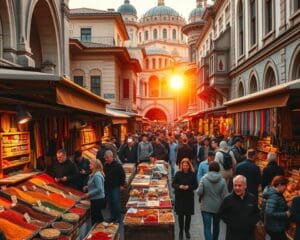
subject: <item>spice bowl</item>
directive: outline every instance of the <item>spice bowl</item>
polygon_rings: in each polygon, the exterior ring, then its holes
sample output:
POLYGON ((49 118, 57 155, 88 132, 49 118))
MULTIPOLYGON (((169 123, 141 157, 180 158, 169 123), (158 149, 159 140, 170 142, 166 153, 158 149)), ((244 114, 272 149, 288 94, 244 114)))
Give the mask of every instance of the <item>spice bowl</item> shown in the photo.
POLYGON ((55 222, 51 224, 53 228, 58 229, 61 233, 66 234, 72 231, 73 227, 73 225, 69 223, 62 221, 57 221, 59 222, 55 222))
POLYGON ((46 228, 42 230, 39 233, 40 237, 43 239, 48 240, 52 240, 56 239, 60 236, 61 232, 57 229, 51 228, 46 228))

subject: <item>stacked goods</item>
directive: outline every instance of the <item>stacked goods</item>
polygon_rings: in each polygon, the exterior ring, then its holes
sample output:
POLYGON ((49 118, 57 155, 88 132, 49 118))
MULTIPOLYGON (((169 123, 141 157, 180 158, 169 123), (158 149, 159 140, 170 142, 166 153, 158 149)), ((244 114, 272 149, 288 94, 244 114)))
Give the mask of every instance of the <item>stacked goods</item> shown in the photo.
POLYGON ((1 212, 0 213, 0 218, 12 222, 17 225, 24 228, 29 230, 36 231, 40 228, 32 224, 25 222, 27 221, 23 218, 25 217, 19 213, 12 210, 6 210, 1 212))
POLYGON ((52 227, 59 230, 61 233, 65 233, 66 234, 70 232, 73 228, 73 225, 69 223, 61 221, 57 222, 52 223, 52 227))
POLYGON ((295 170, 290 171, 290 175, 291 174, 289 178, 289 182, 286 190, 284 193, 284 197, 285 197, 287 201, 292 201, 294 197, 300 195, 300 170, 299 170, 293 169, 295 170))
POLYGON ((0 197, 0 206, 2 206, 7 209, 11 207, 12 202, 9 200, 3 197, 0 197))
POLYGON ((115 239, 116 234, 118 230, 118 224, 114 224, 112 223, 108 224, 104 222, 102 223, 100 223, 94 226, 87 238, 87 240, 111 240, 115 239))
POLYGON ((2 231, 8 240, 15 240, 26 239, 33 235, 34 231, 22 227, 9 221, 5 219, 0 218, 0 231, 2 231))
POLYGON ((12 207, 12 210, 16 211, 22 214, 28 213, 28 215, 32 218, 33 218, 42 222, 50 222, 54 220, 54 217, 50 216, 47 214, 42 213, 35 210, 28 206, 27 205, 18 203, 16 206, 12 207))

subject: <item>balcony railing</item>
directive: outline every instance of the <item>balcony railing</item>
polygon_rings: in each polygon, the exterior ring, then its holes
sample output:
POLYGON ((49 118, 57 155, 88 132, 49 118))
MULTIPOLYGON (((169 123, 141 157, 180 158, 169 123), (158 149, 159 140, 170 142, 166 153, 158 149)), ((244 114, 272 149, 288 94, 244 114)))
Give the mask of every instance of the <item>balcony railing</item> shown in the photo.
POLYGON ((82 37, 78 36, 75 36, 71 38, 73 38, 78 40, 82 42, 83 43, 100 44, 104 45, 103 46, 103 47, 122 46, 122 44, 121 42, 117 43, 113 37, 92 37, 86 36, 82 37))

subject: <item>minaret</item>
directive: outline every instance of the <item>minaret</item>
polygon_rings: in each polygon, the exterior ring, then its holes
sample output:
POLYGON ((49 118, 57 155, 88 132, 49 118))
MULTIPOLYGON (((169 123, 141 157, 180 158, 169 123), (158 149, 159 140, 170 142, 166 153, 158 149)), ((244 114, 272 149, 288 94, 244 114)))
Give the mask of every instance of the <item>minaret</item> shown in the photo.
POLYGON ((158 0, 158 6, 164 6, 165 5, 164 0, 158 0))

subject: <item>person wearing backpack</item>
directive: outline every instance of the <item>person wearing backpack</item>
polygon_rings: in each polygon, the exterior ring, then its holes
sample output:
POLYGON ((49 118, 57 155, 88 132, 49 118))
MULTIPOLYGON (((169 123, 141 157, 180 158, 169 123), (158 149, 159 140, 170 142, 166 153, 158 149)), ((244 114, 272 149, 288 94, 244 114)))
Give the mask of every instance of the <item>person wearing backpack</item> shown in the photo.
POLYGON ((242 175, 246 177, 247 179, 247 188, 249 192, 256 196, 256 199, 258 199, 258 192, 259 186, 261 183, 261 173, 260 169, 256 164, 255 162, 256 158, 256 151, 253 149, 249 149, 247 152, 247 159, 237 165, 235 175, 242 175))
POLYGON ((235 158, 233 153, 229 148, 226 141, 221 141, 219 147, 218 151, 216 153, 215 157, 215 161, 219 163, 221 171, 221 174, 225 180, 227 184, 232 176, 233 176, 233 169, 235 168, 236 162, 235 158))

